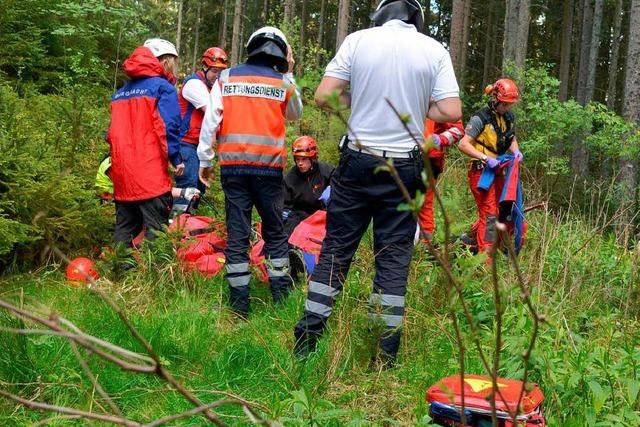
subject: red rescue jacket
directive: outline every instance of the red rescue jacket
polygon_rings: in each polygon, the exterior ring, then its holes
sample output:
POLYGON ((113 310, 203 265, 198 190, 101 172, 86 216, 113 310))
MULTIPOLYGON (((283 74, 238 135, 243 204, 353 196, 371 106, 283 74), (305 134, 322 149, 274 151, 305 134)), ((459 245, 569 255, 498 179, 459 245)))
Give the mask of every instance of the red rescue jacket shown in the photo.
MULTIPOLYGON (((179 100, 181 120, 180 135, 181 141, 194 145, 198 145, 200 132, 204 116, 204 112, 198 109, 186 99, 184 97, 181 89, 179 93, 179 100)), ((185 79, 182 87, 189 81, 193 79, 199 80, 206 86, 207 84, 205 76, 202 71, 197 71, 185 79)))
POLYGON ((180 118, 177 94, 173 84, 176 78, 165 71, 163 67, 147 47, 138 47, 124 63, 123 68, 130 80, 111 97, 111 120, 106 139, 110 145, 112 161, 111 176, 114 186, 114 197, 116 201, 138 201, 150 199, 169 192, 172 186, 172 181, 168 171, 168 159, 175 166, 183 162, 179 150, 179 134, 180 118))

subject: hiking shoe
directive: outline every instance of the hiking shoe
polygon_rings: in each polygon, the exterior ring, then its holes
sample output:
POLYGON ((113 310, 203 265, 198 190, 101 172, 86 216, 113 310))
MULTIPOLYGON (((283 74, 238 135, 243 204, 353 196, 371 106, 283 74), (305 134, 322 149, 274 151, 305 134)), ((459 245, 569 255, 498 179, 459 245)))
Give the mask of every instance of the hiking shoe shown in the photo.
POLYGON ((469 246, 477 246, 477 242, 476 238, 468 233, 463 233, 460 237, 459 239, 464 245, 469 246))
POLYGON ((478 252, 478 246, 477 241, 475 237, 467 233, 463 233, 460 237, 459 240, 463 247, 465 247, 471 251, 472 253, 477 254, 478 252))
POLYGON ((386 371, 392 369, 396 366, 396 355, 392 355, 387 353, 381 350, 377 355, 372 358, 371 366, 377 370, 386 371))

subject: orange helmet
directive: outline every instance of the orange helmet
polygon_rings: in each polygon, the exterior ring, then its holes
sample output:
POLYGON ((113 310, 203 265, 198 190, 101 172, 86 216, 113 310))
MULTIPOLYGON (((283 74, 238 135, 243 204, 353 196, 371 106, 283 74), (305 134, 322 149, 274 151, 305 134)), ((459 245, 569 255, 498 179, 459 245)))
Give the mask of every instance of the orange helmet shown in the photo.
POLYGON ((226 69, 228 66, 228 58, 226 52, 222 48, 216 47, 211 47, 206 50, 203 54, 202 59, 202 63, 205 67, 209 68, 213 67, 224 68, 226 69))
POLYGON ((485 93, 490 94, 497 100, 500 102, 512 103, 518 101, 520 96, 519 90, 515 82, 510 79, 505 78, 501 78, 496 81, 493 85, 488 85, 485 89, 485 93))
POLYGON ((294 157, 317 158, 318 149, 316 140, 312 137, 308 136, 301 136, 295 140, 292 146, 292 152, 294 157))
POLYGON ((94 280, 98 279, 99 275, 95 267, 95 263, 90 259, 83 257, 79 257, 72 260, 68 265, 66 269, 66 276, 68 280, 76 282, 89 282, 93 279, 94 280))

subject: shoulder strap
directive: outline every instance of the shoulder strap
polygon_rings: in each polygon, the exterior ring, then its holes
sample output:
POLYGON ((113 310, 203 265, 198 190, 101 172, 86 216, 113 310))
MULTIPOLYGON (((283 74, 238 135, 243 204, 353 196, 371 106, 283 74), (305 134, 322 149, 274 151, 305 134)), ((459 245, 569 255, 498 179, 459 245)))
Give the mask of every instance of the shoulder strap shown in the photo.
MULTIPOLYGON (((513 139, 514 133, 513 127, 514 117, 511 112, 507 112, 503 117, 506 123, 506 130, 504 131, 497 121, 495 112, 488 106, 481 109, 478 115, 484 123, 482 125, 491 124, 497 136, 497 147, 498 152, 495 154, 502 155, 507 151, 513 139)), ((484 144, 480 144, 486 147, 484 144)))

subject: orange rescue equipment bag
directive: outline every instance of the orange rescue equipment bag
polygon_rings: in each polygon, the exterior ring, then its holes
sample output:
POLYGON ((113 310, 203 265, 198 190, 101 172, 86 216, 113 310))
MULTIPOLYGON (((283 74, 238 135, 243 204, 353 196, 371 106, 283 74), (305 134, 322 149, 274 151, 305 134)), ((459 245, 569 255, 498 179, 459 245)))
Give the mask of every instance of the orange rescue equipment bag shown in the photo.
MULTIPOLYGON (((445 378, 429 388, 426 394, 426 399, 430 404, 430 415, 435 423, 442 426, 462 426, 461 417, 462 396, 464 396, 466 422, 468 426, 492 426, 492 410, 489 398, 493 391, 491 376, 465 375, 464 380, 464 385, 461 390, 460 376, 453 376, 445 378)), ((537 384, 533 384, 529 391, 525 388, 521 401, 519 401, 524 385, 522 381, 498 378, 497 385, 500 392, 497 393, 495 404, 500 427, 546 427, 546 421, 542 412, 543 393, 537 384), (520 406, 520 412, 517 416, 515 425, 510 413, 518 408, 518 402, 520 406)))

